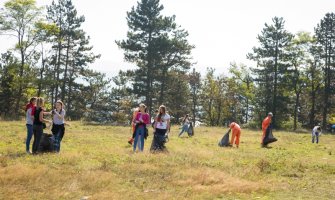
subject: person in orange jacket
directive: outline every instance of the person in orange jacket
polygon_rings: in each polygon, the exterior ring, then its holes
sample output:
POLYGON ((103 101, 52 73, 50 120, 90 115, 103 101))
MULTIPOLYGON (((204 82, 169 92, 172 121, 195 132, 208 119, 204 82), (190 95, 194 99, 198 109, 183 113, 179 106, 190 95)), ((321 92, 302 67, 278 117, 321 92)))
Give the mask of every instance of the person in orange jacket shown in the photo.
POLYGON ((233 122, 232 122, 229 127, 230 127, 230 128, 232 131, 232 135, 230 144, 233 146, 234 143, 234 139, 235 141, 236 146, 238 149, 239 145, 241 132, 241 128, 240 127, 237 123, 233 122), (236 138, 236 141, 235 139, 236 138))
POLYGON ((139 111, 139 107, 136 107, 134 110, 132 118, 132 123, 131 121, 132 129, 132 136, 128 141, 129 144, 132 145, 134 140, 134 135, 133 133, 135 132, 135 128, 136 124, 134 123, 135 117, 136 119, 137 114, 139 111))
POLYGON ((267 129, 270 125, 271 124, 273 115, 272 112, 269 112, 267 117, 263 120, 262 125, 262 133, 263 131, 261 143, 263 146, 263 141, 266 134, 266 131, 267 129))

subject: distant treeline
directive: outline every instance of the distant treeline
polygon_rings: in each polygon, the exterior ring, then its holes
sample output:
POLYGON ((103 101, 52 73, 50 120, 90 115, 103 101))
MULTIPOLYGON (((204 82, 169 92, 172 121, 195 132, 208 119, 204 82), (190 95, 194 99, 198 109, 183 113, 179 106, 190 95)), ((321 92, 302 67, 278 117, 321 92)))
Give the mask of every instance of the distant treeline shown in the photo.
POLYGON ((302 127, 311 127, 318 123, 325 127, 335 122, 332 118, 335 106, 335 13, 327 13, 316 26, 314 33, 301 32, 293 34, 285 30, 285 20, 275 16, 270 24, 266 23, 263 29, 257 37, 259 44, 251 50, 247 57, 255 62, 255 66, 232 63, 228 74, 217 75, 214 69, 209 67, 205 75, 201 75, 193 66, 191 52, 196 47, 188 42, 188 32, 175 22, 175 16, 164 16, 160 13, 164 8, 158 0, 141 0, 125 14, 127 17, 128 31, 126 39, 115 41, 119 48, 123 50, 125 60, 138 66, 133 70, 121 71, 113 79, 108 79, 105 74, 91 70, 89 66, 101 56, 93 53, 93 47, 90 43, 90 38, 81 27, 86 17, 79 16, 71 0, 62 0, 54 1, 46 9, 37 7, 35 0, 10 0, 1 5, 0 16, 0 40, 4 40, 9 35, 16 39, 16 44, 6 52, 1 52, 0 65, 0 115, 2 119, 17 119, 24 116, 24 106, 31 96, 43 96, 47 100, 49 109, 58 98, 65 102, 68 118, 72 120, 84 120, 102 123, 127 123, 134 107, 143 101, 149 108, 150 114, 161 104, 166 105, 170 114, 176 120, 188 113, 192 118, 212 126, 224 125, 232 121, 258 128, 262 120, 270 110, 274 115, 274 126, 278 128, 295 129, 302 127))

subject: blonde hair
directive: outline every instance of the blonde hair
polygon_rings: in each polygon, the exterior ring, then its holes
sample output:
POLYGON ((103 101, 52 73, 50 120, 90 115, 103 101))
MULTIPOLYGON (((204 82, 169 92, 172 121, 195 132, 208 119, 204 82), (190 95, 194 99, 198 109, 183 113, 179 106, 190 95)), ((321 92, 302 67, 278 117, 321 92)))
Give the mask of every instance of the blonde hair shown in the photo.
POLYGON ((61 106, 61 110, 63 110, 64 103, 60 100, 58 100, 57 99, 56 104, 59 103, 61 106))
POLYGON ((40 97, 37 98, 36 106, 39 107, 43 107, 44 105, 44 98, 40 97))

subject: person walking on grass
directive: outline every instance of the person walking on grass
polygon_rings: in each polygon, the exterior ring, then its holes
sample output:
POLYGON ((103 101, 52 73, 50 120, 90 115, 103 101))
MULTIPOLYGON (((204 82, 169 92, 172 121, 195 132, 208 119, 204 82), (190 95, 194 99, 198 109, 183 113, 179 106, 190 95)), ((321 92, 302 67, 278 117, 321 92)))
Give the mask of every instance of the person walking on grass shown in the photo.
POLYGON ((138 144, 139 151, 143 152, 144 148, 144 142, 146 131, 146 125, 149 124, 150 124, 150 117, 148 113, 146 113, 146 107, 144 104, 140 104, 139 109, 139 111, 136 116, 133 122, 134 122, 135 126, 135 134, 133 146, 133 151, 135 152, 138 144))
POLYGON ((184 133, 182 132, 188 132, 188 131, 190 124, 189 116, 190 115, 186 114, 182 121, 182 129, 178 136, 178 137, 182 137, 180 136, 184 133))
POLYGON ((318 144, 319 140, 319 136, 321 135, 322 131, 321 127, 319 126, 315 126, 312 130, 312 142, 313 144, 316 138, 316 144, 318 144))
POLYGON ((34 121, 33 112, 36 108, 36 102, 37 98, 36 97, 32 97, 34 98, 31 98, 29 103, 27 104, 25 109, 26 113, 26 124, 27 130, 26 147, 26 151, 29 155, 31 153, 30 150, 30 142, 32 138, 33 134, 33 125, 34 121))
POLYGON ((232 146, 234 145, 234 141, 237 148, 239 148, 240 138, 241 133, 241 129, 239 125, 235 122, 232 122, 229 127, 230 127, 230 128, 232 131, 232 135, 230 143, 231 147, 232 146))
POLYGON ((44 123, 51 123, 51 121, 44 119, 44 115, 49 115, 52 113, 50 112, 45 112, 44 105, 44 99, 40 97, 37 99, 36 109, 34 113, 33 132, 34 138, 32 152, 33 154, 37 154, 37 153, 40 143, 41 138, 43 133, 44 123))
POLYGON ((58 153, 60 152, 61 142, 63 137, 65 133, 65 125, 64 120, 66 111, 63 109, 64 105, 62 101, 58 100, 55 105, 55 109, 53 110, 52 111, 52 117, 53 121, 52 130, 51 130, 53 135, 54 135, 55 140, 54 145, 54 150, 57 154, 58 153))

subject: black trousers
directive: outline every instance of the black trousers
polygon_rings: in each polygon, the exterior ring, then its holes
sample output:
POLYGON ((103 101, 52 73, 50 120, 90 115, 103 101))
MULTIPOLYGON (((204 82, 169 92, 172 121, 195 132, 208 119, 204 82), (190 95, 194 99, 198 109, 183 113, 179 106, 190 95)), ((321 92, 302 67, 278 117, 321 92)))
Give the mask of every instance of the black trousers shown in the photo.
POLYGON ((33 125, 33 132, 34 138, 32 150, 32 153, 36 154, 38 150, 40 143, 43 132, 43 125, 33 125))

